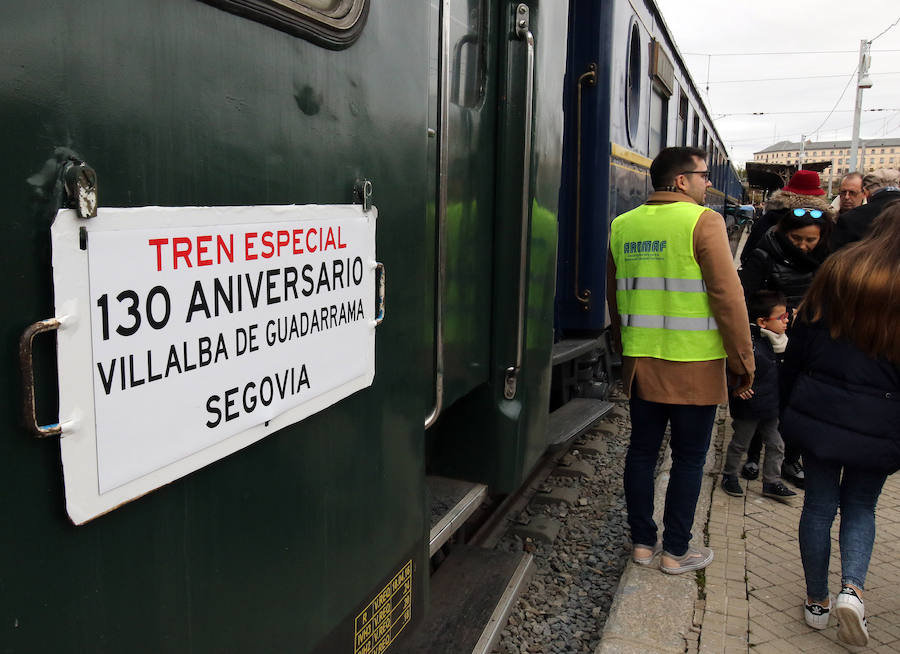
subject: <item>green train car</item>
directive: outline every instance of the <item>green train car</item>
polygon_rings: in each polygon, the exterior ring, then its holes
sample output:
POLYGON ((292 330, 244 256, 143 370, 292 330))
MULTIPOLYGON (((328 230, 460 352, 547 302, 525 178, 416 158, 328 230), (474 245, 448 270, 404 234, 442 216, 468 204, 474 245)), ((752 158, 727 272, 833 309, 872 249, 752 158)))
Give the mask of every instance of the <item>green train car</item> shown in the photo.
MULTIPOLYGON (((432 557, 487 494, 498 499, 516 492, 548 450, 567 442, 608 410, 609 360, 602 289, 608 215, 636 192, 611 186, 612 151, 643 187, 650 140, 612 147, 620 118, 610 117, 629 46, 621 21, 665 31, 651 0, 631 19, 627 2, 452 0, 378 2, 370 0, 61 0, 51 3, 5 3, 0 10, 0 77, 5 245, 3 433, 0 443, 0 652, 275 652, 368 654, 403 650, 433 606, 432 557), (556 285, 569 274, 571 238, 576 69, 598 53, 602 62, 587 135, 595 152, 585 173, 593 236, 581 256, 597 301, 570 321, 556 285)), ((630 102, 630 134, 651 116, 630 102)), ((663 33, 684 85, 690 79, 663 33)), ((510 564, 518 575, 527 565, 527 555, 510 564)))

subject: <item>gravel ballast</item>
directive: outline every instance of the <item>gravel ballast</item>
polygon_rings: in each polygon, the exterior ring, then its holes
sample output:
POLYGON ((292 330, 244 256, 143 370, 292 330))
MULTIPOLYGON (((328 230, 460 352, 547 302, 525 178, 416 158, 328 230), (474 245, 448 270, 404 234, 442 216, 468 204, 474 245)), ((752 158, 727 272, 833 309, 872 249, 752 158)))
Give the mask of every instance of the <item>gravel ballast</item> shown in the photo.
POLYGON ((593 652, 599 643, 609 610, 631 550, 622 480, 629 433, 628 403, 618 389, 611 399, 616 405, 605 418, 572 446, 569 454, 593 467, 593 473, 584 477, 552 476, 545 483, 551 487, 571 487, 577 489, 578 499, 570 505, 531 501, 517 520, 521 524, 542 513, 560 523, 559 534, 551 544, 516 535, 514 524, 498 543, 497 548, 509 551, 529 551, 534 555, 536 571, 527 591, 521 595, 502 634, 494 654, 517 654, 593 652))

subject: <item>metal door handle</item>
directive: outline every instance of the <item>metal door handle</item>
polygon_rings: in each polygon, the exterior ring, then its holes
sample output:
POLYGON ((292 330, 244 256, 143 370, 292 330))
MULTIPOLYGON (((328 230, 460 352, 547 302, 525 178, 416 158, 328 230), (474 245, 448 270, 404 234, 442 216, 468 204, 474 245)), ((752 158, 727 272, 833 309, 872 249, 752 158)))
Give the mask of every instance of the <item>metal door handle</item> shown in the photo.
POLYGON ((582 170, 581 163, 582 141, 582 88, 583 84, 594 86, 597 80, 596 69, 596 64, 591 63, 588 70, 578 78, 577 86, 576 151, 575 229, 574 252, 574 291, 576 299, 580 302, 586 311, 589 307, 591 292, 588 288, 582 293, 580 286, 580 260, 581 188, 582 170))
POLYGON ((449 119, 449 98, 450 18, 449 0, 442 0, 440 8, 440 27, 441 33, 439 65, 438 114, 438 154, 436 220, 436 272, 434 320, 435 374, 435 402, 431 411, 426 417, 424 426, 427 430, 436 422, 442 410, 443 398, 444 365, 443 352, 443 297, 446 263, 447 185, 448 181, 449 151, 448 129, 449 119))
POLYGON ((529 28, 530 23, 528 6, 524 3, 518 5, 516 9, 515 26, 516 36, 525 43, 527 48, 524 131, 523 165, 519 277, 516 356, 514 365, 507 368, 504 389, 504 397, 510 401, 516 394, 517 377, 522 365, 524 345, 525 297, 528 251, 529 206, 530 202, 530 171, 532 140, 532 112, 534 77, 534 62, 535 54, 534 37, 529 28))
POLYGON ((23 392, 23 416, 24 424, 36 438, 44 438, 52 436, 58 436, 62 434, 62 426, 58 423, 41 426, 37 424, 34 389, 33 352, 33 338, 39 334, 57 330, 62 324, 62 320, 56 317, 37 322, 29 326, 21 336, 19 346, 19 358, 23 392))

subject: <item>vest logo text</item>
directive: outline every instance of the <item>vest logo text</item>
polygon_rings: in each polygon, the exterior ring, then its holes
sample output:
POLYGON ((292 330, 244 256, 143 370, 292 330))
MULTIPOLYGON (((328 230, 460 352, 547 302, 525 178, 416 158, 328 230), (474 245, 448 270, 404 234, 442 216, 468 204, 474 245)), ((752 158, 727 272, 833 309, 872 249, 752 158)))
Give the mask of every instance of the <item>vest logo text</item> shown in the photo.
POLYGON ((623 246, 623 250, 624 254, 643 253, 652 253, 650 252, 660 253, 664 251, 667 244, 666 240, 648 240, 644 241, 626 241, 623 246))

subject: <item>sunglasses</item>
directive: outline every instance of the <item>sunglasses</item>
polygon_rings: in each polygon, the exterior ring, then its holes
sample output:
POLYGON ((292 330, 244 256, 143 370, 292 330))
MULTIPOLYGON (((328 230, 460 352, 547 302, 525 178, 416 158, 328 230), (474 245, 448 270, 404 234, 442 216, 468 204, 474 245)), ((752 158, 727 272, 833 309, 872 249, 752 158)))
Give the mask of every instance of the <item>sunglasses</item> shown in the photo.
POLYGON ((791 211, 795 217, 802 217, 808 214, 812 219, 817 220, 822 219, 824 212, 818 209, 796 208, 791 211))
POLYGON ((679 175, 697 174, 702 176, 703 178, 707 180, 709 179, 710 171, 706 170, 707 171, 682 171, 679 175))

